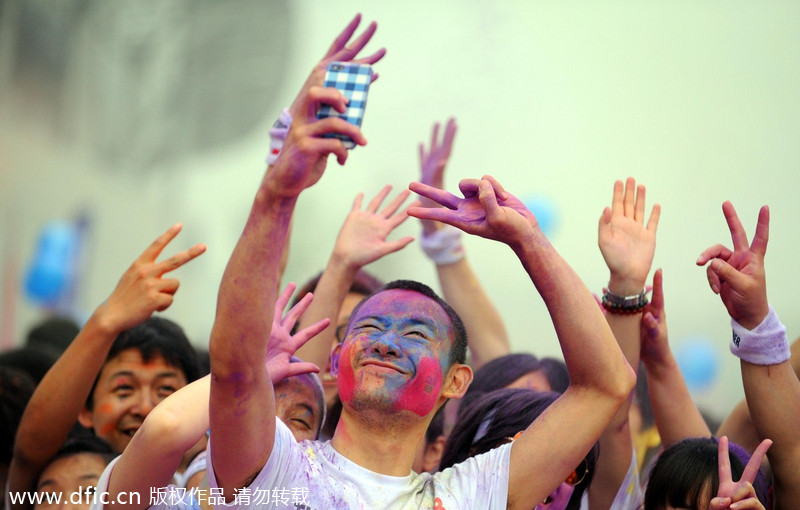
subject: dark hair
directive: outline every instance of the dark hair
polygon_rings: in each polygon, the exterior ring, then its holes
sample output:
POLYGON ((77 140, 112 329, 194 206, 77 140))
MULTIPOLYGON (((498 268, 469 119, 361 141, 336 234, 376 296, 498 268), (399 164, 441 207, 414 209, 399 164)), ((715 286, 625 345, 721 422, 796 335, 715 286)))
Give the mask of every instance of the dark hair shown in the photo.
MULTIPOLYGON (((537 371, 541 369, 541 363, 536 356, 528 353, 514 353, 496 358, 484 364, 474 372, 473 380, 460 402, 460 410, 464 409, 473 401, 485 393, 504 388, 526 374, 537 371)), ((462 411, 458 411, 460 416, 462 411)))
POLYGON ((563 393, 569 387, 570 381, 568 370, 564 361, 560 359, 551 357, 547 357, 540 359, 541 369, 545 375, 552 391, 563 393))
POLYGON ((443 405, 437 410, 428 426, 426 430, 425 439, 426 444, 430 444, 436 441, 440 436, 444 435, 444 427, 445 409, 446 405, 443 405))
MULTIPOLYGON (((480 396, 464 409, 448 439, 441 460, 439 469, 443 470, 476 455, 487 452, 508 442, 508 438, 528 428, 535 419, 561 395, 555 392, 538 392, 526 389, 500 389, 486 393, 480 396)), ((580 505, 580 498, 592 481, 599 450, 596 443, 584 458, 588 471, 583 479, 575 488, 567 509, 577 509, 580 505)))
MULTIPOLYGON (((703 498, 715 496, 719 487, 718 456, 718 440, 714 438, 688 438, 672 445, 663 451, 652 466, 644 498, 644 510, 655 510, 664 508, 666 504, 676 507, 698 508, 703 498), (703 491, 707 485, 710 489, 708 495, 703 491)), ((736 480, 740 478, 750 457, 742 447, 734 443, 729 443, 729 453, 732 477, 736 480)), ((762 504, 767 505, 767 482, 760 469, 753 484, 757 497, 762 504)))
POLYGON ((0 366, 12 367, 26 372, 34 381, 37 385, 59 357, 54 353, 30 347, 21 347, 0 353, 0 366))
POLYGON ((87 453, 90 454, 95 454, 101 457, 106 464, 110 463, 117 455, 106 441, 92 434, 81 434, 68 439, 56 454, 51 459, 48 464, 58 459, 69 457, 74 455, 87 453))
POLYGON ((424 284, 413 280, 395 280, 388 283, 379 290, 369 295, 359 302, 353 310, 350 323, 347 329, 348 333, 352 324, 352 318, 356 316, 358 311, 363 304, 375 295, 381 292, 391 290, 408 290, 416 292, 425 296, 436 302, 446 313, 452 326, 454 333, 450 350, 449 365, 451 366, 456 363, 462 364, 466 362, 467 349, 468 345, 466 329, 460 317, 455 310, 433 291, 431 288, 424 284))
MULTIPOLYGON (((161 356, 169 364, 174 366, 182 371, 188 383, 198 379, 200 375, 200 368, 197 352, 189 341, 181 327, 172 321, 161 317, 151 317, 143 323, 120 334, 114 341, 106 359, 107 363, 125 350, 132 349, 139 351, 145 363, 157 356, 161 356)), ((87 400, 87 407, 92 410, 93 402, 93 393, 99 377, 99 373, 87 400)))
POLYGON ((33 327, 29 331, 26 338, 26 346, 32 348, 51 352, 57 356, 60 356, 78 334, 80 330, 78 323, 74 320, 68 317, 58 316, 51 316, 38 323, 33 327))
MULTIPOLYGON (((382 281, 372 274, 363 269, 359 269, 354 276, 351 286, 347 292, 362 294, 366 296, 374 293, 381 289, 384 285, 382 281)), ((319 272, 298 289, 291 303, 291 307, 295 305, 309 292, 314 292, 323 273, 319 272)))
POLYGON ((0 439, 0 464, 8 465, 11 461, 15 436, 25 408, 35 389, 36 384, 32 377, 25 371, 5 366, 0 366, 0 439))

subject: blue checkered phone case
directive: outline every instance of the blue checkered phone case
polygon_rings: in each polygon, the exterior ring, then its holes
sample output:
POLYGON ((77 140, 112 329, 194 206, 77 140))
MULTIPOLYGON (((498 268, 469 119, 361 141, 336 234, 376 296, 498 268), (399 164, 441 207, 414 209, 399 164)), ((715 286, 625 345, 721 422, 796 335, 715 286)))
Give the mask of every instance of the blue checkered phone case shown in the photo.
MULTIPOLYGON (((364 64, 337 62, 333 62, 328 65, 323 87, 333 87, 342 92, 349 100, 347 111, 343 114, 336 111, 332 106, 322 104, 317 114, 318 119, 335 116, 343 119, 359 127, 361 126, 366 105, 368 89, 372 79, 373 71, 370 65, 364 64)), ((323 136, 341 139, 348 149, 354 148, 355 144, 351 138, 344 135, 334 133, 323 136)))

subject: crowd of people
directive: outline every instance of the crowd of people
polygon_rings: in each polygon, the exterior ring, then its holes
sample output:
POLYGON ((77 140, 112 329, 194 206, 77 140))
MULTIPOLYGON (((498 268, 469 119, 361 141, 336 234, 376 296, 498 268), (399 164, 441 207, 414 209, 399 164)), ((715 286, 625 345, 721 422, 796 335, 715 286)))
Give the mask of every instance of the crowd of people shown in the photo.
POLYGON ((162 254, 182 229, 178 223, 156 239, 129 267, 109 296, 36 375, 11 358, 0 366, 0 420, 4 421, 5 507, 163 508, 430 509, 796 510, 800 505, 800 347, 792 345, 767 297, 764 259, 769 235, 769 208, 762 207, 751 243, 731 202, 722 204, 733 246, 710 246, 697 260, 732 320, 731 352, 740 359, 745 400, 713 431, 694 403, 669 346, 662 270, 652 271, 661 206, 646 207, 646 187, 632 178, 617 181, 598 225, 598 244, 609 271, 608 286, 599 300, 549 242, 532 213, 494 177, 466 178, 459 182, 460 197, 443 189, 444 173, 458 129, 454 120, 434 125, 429 143, 420 145, 420 179, 394 196, 389 185, 368 201, 359 193, 342 225, 325 269, 299 288, 281 283, 292 229, 312 228, 291 222, 295 205, 305 189, 317 184, 332 154, 344 166, 349 153, 336 133, 365 146, 366 138, 358 127, 338 117, 316 118, 322 104, 344 113, 348 101, 340 91, 321 86, 329 62, 379 63, 386 50, 360 54, 377 30, 373 22, 358 34, 359 15, 340 33, 271 132, 273 149, 245 225, 225 270, 218 293, 216 314, 206 353, 190 343, 179 325, 156 314, 170 307, 180 283, 168 274, 205 252, 202 243, 163 259, 162 254), (468 262, 460 237, 466 233, 507 245, 516 255, 547 308, 564 358, 537 358, 535 341, 526 343, 526 352, 513 352, 502 318, 468 262), (412 277, 385 283, 364 268, 374 261, 404 249, 413 238, 390 239, 394 229, 411 217, 421 220, 420 245, 436 268, 442 296, 412 277))

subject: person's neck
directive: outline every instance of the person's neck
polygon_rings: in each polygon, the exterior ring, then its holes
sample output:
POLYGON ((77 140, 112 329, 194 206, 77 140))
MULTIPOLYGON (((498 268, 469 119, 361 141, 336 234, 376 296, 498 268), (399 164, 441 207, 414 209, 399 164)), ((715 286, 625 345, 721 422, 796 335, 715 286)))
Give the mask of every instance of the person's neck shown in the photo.
POLYGON ((427 425, 427 420, 410 420, 394 414, 378 413, 373 418, 357 415, 345 407, 335 430, 331 443, 335 450, 348 459, 364 468, 377 473, 392 476, 408 476, 411 472, 418 445, 423 439, 427 425))

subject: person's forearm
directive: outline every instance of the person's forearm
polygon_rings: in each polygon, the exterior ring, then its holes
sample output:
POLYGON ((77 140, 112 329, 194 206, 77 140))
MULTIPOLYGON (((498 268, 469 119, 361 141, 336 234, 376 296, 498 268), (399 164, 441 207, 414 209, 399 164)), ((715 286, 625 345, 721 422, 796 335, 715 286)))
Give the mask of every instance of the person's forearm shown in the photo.
POLYGON ((768 453, 768 457, 775 481, 775 510, 795 509, 800 498, 800 441, 797 431, 800 426, 800 382, 788 361, 773 365, 757 365, 742 361, 741 366, 745 394, 751 417, 760 439, 772 439, 773 444, 768 453))
MULTIPOLYGON (((205 434, 209 426, 209 398, 210 376, 206 376, 176 391, 152 410, 113 469, 108 486, 110 504, 105 506, 110 509, 117 499, 116 495, 122 493, 151 494, 151 489, 165 487, 170 483, 186 451, 193 447, 205 434)), ((141 508, 147 507, 146 502, 141 508)))
POLYGON ((351 287, 358 268, 348 264, 334 253, 331 257, 314 291, 314 299, 309 307, 298 321, 298 329, 301 329, 326 318, 330 319, 330 325, 314 338, 298 349, 297 356, 306 361, 314 363, 323 369, 327 366, 331 351, 331 347, 336 339, 335 335, 339 313, 343 302, 351 287))
MULTIPOLYGON (((633 450, 633 441, 628 419, 632 398, 632 394, 621 406, 599 439, 600 450, 604 453, 598 459, 596 474, 589 491, 589 509, 609 508, 613 501, 629 469, 633 450)), ((641 313, 631 314, 620 314, 606 313, 606 320, 619 345, 630 367, 639 367, 641 313)))
POLYGON ((556 330, 570 377, 570 386, 589 388, 609 396, 616 401, 612 416, 627 397, 635 383, 635 375, 623 356, 609 327, 593 296, 575 272, 554 249, 543 235, 531 235, 528 240, 513 247, 547 307, 556 330))
POLYGON ((683 439, 691 437, 711 437, 711 431, 694 403, 674 357, 670 354, 659 366, 645 366, 648 379, 648 389, 655 420, 663 445, 667 447, 683 439))
POLYGON ((218 483, 228 497, 232 497, 234 488, 244 487, 269 457, 274 439, 274 397, 268 373, 264 365, 277 290, 278 269, 282 252, 288 237, 290 220, 296 200, 269 193, 268 174, 258 193, 245 228, 231 256, 220 285, 216 316, 210 339, 211 379, 209 416, 214 447, 211 452, 218 483))
POLYGON ((510 352, 510 344, 502 318, 478 280, 467 260, 463 258, 454 264, 436 265, 438 275, 445 301, 452 306, 463 320, 468 335, 472 366, 475 371, 485 363, 510 352))
POLYGON ((95 380, 114 340, 119 332, 96 311, 69 346, 47 373, 37 387, 28 404, 17 432, 12 462, 9 472, 9 489, 13 491, 28 491, 32 489, 42 469, 60 449, 74 425, 81 410, 85 405, 95 380))

